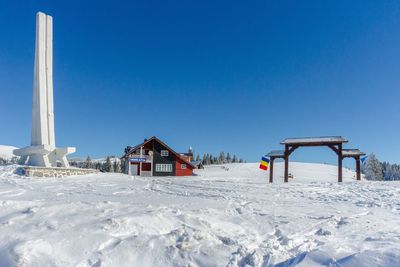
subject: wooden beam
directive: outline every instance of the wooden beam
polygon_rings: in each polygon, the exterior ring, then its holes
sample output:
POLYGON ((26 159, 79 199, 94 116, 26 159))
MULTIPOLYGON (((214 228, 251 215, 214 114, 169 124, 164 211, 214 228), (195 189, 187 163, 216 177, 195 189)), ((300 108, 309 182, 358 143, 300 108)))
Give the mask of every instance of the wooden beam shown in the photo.
POLYGON ((294 145, 292 147, 291 145, 289 149, 288 150, 288 157, 291 153, 295 152, 293 151, 299 147, 300 146, 294 145))
POLYGON ((355 160, 356 158, 356 170, 357 180, 361 180, 361 172, 360 168, 361 170, 360 165, 360 157, 356 157, 355 160))
POLYGON ((273 183, 273 171, 274 159, 272 156, 270 159, 270 170, 269 183, 273 183))
POLYGON ((335 147, 335 145, 328 145, 328 147, 332 149, 338 156, 339 152, 338 148, 335 147))
POLYGON ((338 147, 338 154, 337 152, 338 156, 338 182, 342 182, 342 159, 343 161, 342 152, 342 144, 339 144, 338 147))
POLYGON ((287 183, 288 181, 288 170, 289 158, 289 154, 290 156, 288 145, 285 145, 285 158, 284 156, 285 163, 284 178, 284 182, 287 183))

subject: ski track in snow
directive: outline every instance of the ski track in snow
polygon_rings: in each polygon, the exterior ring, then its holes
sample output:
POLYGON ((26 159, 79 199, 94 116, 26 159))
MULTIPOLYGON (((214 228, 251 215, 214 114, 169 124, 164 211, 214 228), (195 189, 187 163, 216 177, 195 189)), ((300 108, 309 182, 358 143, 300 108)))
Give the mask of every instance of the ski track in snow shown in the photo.
POLYGON ((131 177, 119 174, 100 174, 62 178, 28 178, 16 174, 16 166, 0 166, 0 266, 265 266, 400 266, 400 182, 356 182, 352 171, 344 170, 344 183, 336 184, 336 167, 322 164, 291 163, 290 168, 295 178, 287 184, 282 183, 282 169, 279 162, 276 166, 275 184, 268 184, 265 172, 257 170, 257 164, 232 164, 222 167, 214 166, 198 172, 198 176, 188 177, 131 177))

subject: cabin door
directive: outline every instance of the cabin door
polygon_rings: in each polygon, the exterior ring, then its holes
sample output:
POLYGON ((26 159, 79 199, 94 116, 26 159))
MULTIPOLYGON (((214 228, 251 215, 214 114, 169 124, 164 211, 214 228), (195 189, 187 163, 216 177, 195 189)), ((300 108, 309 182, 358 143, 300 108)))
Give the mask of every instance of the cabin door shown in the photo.
POLYGON ((132 175, 136 175, 134 176, 138 175, 138 171, 139 167, 138 169, 138 164, 130 164, 130 174, 132 175))

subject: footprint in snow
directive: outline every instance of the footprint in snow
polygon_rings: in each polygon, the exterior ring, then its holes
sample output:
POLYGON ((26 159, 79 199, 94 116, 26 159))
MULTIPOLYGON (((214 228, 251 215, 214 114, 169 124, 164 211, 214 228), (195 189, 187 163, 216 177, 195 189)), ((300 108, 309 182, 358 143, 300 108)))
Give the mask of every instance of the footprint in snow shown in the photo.
POLYGON ((327 236, 332 234, 329 230, 325 230, 321 228, 319 229, 315 232, 316 235, 321 236, 327 236))

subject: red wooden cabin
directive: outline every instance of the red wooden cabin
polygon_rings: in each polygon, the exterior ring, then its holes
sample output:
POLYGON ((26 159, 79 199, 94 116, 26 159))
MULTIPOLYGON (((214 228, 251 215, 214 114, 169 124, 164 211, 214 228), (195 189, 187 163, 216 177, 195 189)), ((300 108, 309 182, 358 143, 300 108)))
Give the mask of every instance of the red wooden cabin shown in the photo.
POLYGON ((126 161, 125 169, 125 173, 132 175, 149 176, 189 176, 193 175, 193 169, 196 167, 190 163, 190 157, 177 153, 163 142, 154 136, 138 145, 130 149, 123 157, 126 161))

